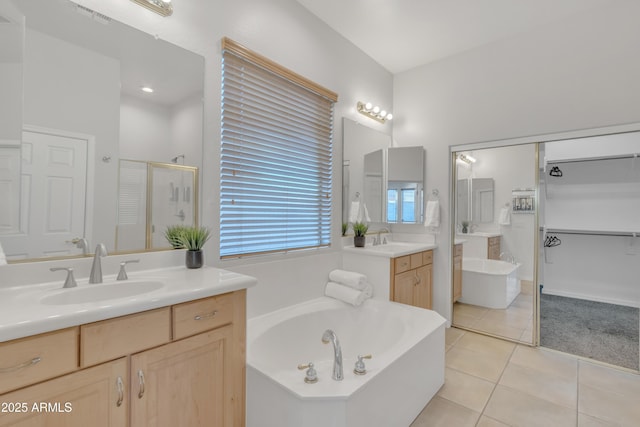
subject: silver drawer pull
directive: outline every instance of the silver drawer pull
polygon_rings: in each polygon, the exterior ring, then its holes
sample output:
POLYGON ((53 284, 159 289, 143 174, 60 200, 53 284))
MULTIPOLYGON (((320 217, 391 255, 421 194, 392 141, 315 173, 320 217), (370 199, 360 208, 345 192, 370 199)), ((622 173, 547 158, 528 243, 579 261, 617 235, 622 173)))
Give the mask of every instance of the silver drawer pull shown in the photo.
POLYGON ((17 371, 30 366, 34 365, 38 363, 42 360, 40 356, 39 356, 30 360, 15 366, 6 368, 0 368, 0 373, 9 373, 17 371))
POLYGON ((124 398, 124 387, 122 377, 118 376, 116 381, 116 385, 118 394, 118 399, 116 404, 118 408, 122 405, 124 398))
POLYGON ((218 310, 214 310, 210 313, 200 315, 196 315, 193 319, 197 321, 202 320, 212 318, 216 316, 218 312, 218 310))
POLYGON ((145 391, 145 384, 144 375, 142 370, 139 370, 138 372, 139 384, 139 390, 138 397, 140 400, 143 396, 145 391))

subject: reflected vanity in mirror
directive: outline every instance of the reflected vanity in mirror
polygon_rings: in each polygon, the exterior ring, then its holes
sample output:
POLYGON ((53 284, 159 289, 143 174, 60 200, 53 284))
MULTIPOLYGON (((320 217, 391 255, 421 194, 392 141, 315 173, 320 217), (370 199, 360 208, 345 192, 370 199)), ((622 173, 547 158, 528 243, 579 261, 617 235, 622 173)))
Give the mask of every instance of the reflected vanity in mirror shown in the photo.
POLYGON ((468 151, 452 153, 455 164, 454 173, 455 217, 453 257, 453 325, 529 344, 534 344, 534 325, 535 301, 534 297, 536 224, 535 215, 505 215, 506 204, 510 205, 513 188, 536 188, 537 176, 537 144, 515 146, 475 149, 471 155, 468 151), (475 161, 464 161, 469 158, 475 161))
POLYGON ((424 211, 424 179, 425 151, 422 146, 412 147, 391 147, 391 137, 348 119, 343 118, 344 143, 343 186, 343 222, 351 222, 355 219, 376 223, 396 223, 413 224, 422 222, 424 211), (366 206, 366 210, 359 210, 367 214, 358 215, 353 212, 360 203, 366 206))
MULTIPOLYGON (((8 110, 22 112, 16 120, 20 155, 10 167, 0 168, 0 174, 14 173, 13 185, 0 187, 0 195, 5 202, 0 209, 0 241, 9 261, 30 260, 46 257, 81 256, 84 251, 75 244, 86 239, 91 247, 104 242, 111 254, 115 250, 138 251, 171 247, 162 238, 168 221, 187 225, 197 221, 197 173, 202 157, 204 58, 69 1, 3 0, 2 6, 10 5, 25 24, 24 43, 8 49, 9 38, 2 37, 0 45, 0 64, 5 63, 5 55, 22 54, 23 106, 14 105, 8 110), (155 225, 158 215, 151 216, 139 194, 133 203, 131 194, 119 194, 126 186, 119 179, 123 170, 120 158, 154 165, 166 164, 157 170, 175 172, 172 165, 184 167, 185 171, 169 178, 158 189, 157 201, 164 198, 171 216, 155 225), (126 225, 147 231, 144 238, 124 242, 122 234, 115 228, 126 225), (132 224, 134 216, 140 222, 132 224)), ((143 175, 148 182, 138 183, 153 194, 152 178, 157 172, 143 175)), ((0 138, 10 128, 0 118, 0 138)))

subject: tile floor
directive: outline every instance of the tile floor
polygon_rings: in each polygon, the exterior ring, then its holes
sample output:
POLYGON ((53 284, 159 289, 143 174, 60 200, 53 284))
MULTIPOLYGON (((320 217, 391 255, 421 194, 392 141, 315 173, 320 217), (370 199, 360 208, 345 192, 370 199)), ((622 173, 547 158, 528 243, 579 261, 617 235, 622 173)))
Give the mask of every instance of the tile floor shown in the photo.
POLYGON ((533 348, 450 327, 446 332, 446 359, 445 384, 410 427, 442 426, 447 427, 463 427, 467 426, 490 427, 498 426, 585 427, 608 426, 635 427, 640 426, 640 375, 607 367, 543 348, 533 348))
POLYGON ((523 342, 532 343, 533 307, 533 283, 528 281, 521 281, 521 292, 514 300, 507 309, 490 309, 485 307, 461 303, 454 304, 454 316, 455 324, 463 327, 477 330, 481 330, 491 334, 523 342))

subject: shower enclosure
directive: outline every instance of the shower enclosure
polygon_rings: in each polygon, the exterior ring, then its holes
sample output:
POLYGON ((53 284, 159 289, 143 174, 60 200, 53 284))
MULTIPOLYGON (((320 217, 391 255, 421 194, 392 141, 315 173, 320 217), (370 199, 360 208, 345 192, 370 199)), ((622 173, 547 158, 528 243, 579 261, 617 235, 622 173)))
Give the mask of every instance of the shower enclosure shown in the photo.
POLYGON ((123 252, 144 249, 166 249, 172 247, 163 235, 169 225, 182 225, 186 226, 197 225, 198 168, 190 166, 120 159, 119 169, 118 216, 116 236, 116 251, 123 252))

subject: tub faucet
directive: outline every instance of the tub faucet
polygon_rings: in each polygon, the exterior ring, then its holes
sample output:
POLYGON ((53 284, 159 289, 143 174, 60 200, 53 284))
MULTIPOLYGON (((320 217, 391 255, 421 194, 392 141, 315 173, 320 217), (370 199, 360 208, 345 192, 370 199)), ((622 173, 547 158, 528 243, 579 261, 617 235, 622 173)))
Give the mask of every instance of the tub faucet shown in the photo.
POLYGON ((106 256, 107 254, 106 246, 102 243, 97 245, 94 256, 92 267, 90 274, 89 283, 92 284, 102 283, 103 280, 101 266, 101 259, 99 258, 106 256))
POLYGON ((511 254, 508 252, 501 252, 499 258, 502 260, 515 264, 515 259, 512 254, 511 254))
POLYGON ((334 350, 334 363, 333 368, 332 379, 339 381, 343 380, 343 360, 341 348, 339 341, 334 331, 329 329, 324 332, 322 338, 322 342, 326 344, 332 342, 334 350))

